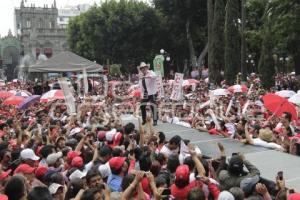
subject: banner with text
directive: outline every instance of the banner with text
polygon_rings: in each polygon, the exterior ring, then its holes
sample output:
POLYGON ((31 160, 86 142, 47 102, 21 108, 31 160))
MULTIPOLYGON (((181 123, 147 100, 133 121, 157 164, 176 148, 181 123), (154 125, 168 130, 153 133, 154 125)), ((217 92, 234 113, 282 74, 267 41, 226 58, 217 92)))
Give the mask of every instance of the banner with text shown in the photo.
POLYGON ((85 96, 88 92, 89 87, 88 84, 88 78, 87 73, 85 67, 83 70, 83 78, 84 92, 85 96))
POLYGON ((69 114, 77 113, 76 112, 75 99, 72 93, 71 89, 68 84, 67 80, 63 77, 61 78, 59 78, 58 81, 62 91, 63 91, 64 96, 66 105, 67 105, 67 110, 69 114))
POLYGON ((182 91, 183 77, 184 75, 180 73, 175 73, 175 77, 174 80, 172 93, 170 99, 173 100, 177 100, 175 101, 181 100, 182 96, 182 91))

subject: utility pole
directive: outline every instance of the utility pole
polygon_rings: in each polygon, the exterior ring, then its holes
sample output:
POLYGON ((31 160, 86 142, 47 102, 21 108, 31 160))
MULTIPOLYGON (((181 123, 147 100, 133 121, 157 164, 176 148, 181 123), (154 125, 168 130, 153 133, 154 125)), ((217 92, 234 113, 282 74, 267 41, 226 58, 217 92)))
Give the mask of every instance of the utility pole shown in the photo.
POLYGON ((246 49, 245 35, 244 30, 245 32, 246 18, 246 7, 245 9, 246 0, 241 0, 241 33, 241 67, 242 81, 246 81, 246 71, 245 67, 246 49))

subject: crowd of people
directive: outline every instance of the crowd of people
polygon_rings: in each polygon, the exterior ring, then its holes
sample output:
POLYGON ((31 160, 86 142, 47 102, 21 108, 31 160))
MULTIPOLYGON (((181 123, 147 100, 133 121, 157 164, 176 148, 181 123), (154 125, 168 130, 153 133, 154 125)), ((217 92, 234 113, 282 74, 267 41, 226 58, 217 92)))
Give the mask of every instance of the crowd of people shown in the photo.
MULTIPOLYGON (((89 80, 90 93, 83 98, 74 90, 77 113, 68 113, 68 107, 63 100, 50 100, 46 103, 37 101, 22 110, 17 106, 4 104, 5 98, 0 99, 0 199, 19 200, 46 200, 50 199, 61 200, 67 199, 84 200, 117 199, 140 199, 217 200, 265 199, 292 200, 300 199, 300 194, 286 187, 282 173, 277 174, 276 180, 267 180, 254 165, 238 152, 227 159, 226 150, 222 144, 218 143, 220 155, 214 159, 202 154, 200 148, 193 145, 181 134, 168 139, 164 133, 155 131, 153 117, 148 115, 142 119, 140 111, 141 103, 139 93, 133 92, 139 89, 136 82, 130 84, 124 79, 109 80, 107 96, 98 97, 99 94, 105 94, 103 82, 91 83, 95 80, 89 80), (138 124, 122 122, 122 116, 126 114, 133 115, 138 120, 138 124)), ((268 91, 260 86, 259 77, 255 74, 251 74, 248 79, 248 91, 229 91, 225 80, 219 89, 224 89, 222 94, 213 94, 208 82, 199 78, 197 83, 188 84, 183 87, 183 100, 178 102, 170 100, 173 82, 167 79, 163 80, 164 94, 157 102, 158 119, 163 122, 185 126, 199 130, 199 134, 219 135, 232 138, 244 143, 274 149, 296 155, 300 155, 299 119, 288 112, 278 115, 271 112, 264 106, 263 97, 266 93, 284 89, 295 90, 293 75, 278 76, 276 84, 272 91, 268 91), (289 84, 288 79, 294 83, 289 84)), ((2 86, 2 91, 29 91, 33 94, 41 94, 51 89, 47 83, 30 84, 19 82, 14 82, 2 86)))

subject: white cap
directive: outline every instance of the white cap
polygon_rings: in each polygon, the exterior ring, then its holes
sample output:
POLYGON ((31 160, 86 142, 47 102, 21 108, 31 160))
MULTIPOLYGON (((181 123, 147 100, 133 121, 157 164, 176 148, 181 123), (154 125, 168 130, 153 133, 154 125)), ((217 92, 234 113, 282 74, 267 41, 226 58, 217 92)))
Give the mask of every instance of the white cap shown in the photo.
POLYGON ((80 132, 81 132, 82 129, 79 127, 75 127, 77 128, 74 128, 71 130, 69 135, 72 136, 80 132))
POLYGON ((61 185, 56 183, 52 183, 49 187, 48 189, 49 189, 51 195, 52 195, 56 194, 58 189, 64 186, 61 185))
POLYGON ((115 129, 111 129, 113 130, 108 131, 105 136, 106 138, 105 137, 106 141, 113 141, 114 137, 115 133, 116 135, 117 130, 115 129))
POLYGON ((106 163, 102 165, 100 165, 98 169, 103 179, 104 178, 105 178, 109 176, 110 174, 111 176, 111 171, 110 166, 108 161, 107 163, 106 163))
POLYGON ((87 173, 87 171, 83 172, 77 169, 77 170, 74 171, 69 177, 70 181, 73 181, 77 178, 81 179, 85 177, 87 173))
POLYGON ((139 66, 138 65, 138 69, 145 67, 148 67, 149 69, 150 65, 151 64, 147 65, 145 62, 141 62, 139 66))
POLYGON ((27 159, 36 161, 40 159, 40 157, 36 156, 36 155, 32 149, 28 148, 27 148, 23 150, 22 150, 20 154, 21 158, 25 160, 27 160, 27 159))
POLYGON ((47 157, 46 161, 48 165, 53 165, 60 157, 61 159, 63 155, 62 152, 56 152, 58 153, 53 153, 47 156, 47 157))

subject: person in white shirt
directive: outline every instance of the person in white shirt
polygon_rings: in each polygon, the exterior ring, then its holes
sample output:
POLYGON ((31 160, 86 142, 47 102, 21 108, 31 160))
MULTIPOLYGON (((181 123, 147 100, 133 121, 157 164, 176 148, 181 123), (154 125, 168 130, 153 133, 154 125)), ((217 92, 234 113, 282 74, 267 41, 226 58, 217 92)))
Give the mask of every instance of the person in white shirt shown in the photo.
POLYGON ((152 112, 153 120, 153 126, 157 125, 157 120, 158 116, 156 100, 157 92, 156 80, 157 76, 154 71, 149 70, 149 66, 145 63, 141 62, 140 66, 138 66, 139 74, 139 85, 141 92, 142 97, 141 104, 140 108, 141 108, 142 119, 144 125, 146 122, 146 106, 149 101, 152 112))

